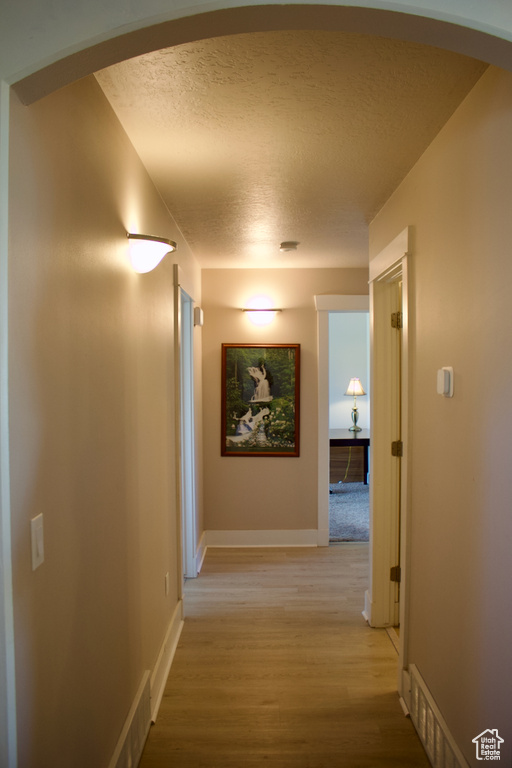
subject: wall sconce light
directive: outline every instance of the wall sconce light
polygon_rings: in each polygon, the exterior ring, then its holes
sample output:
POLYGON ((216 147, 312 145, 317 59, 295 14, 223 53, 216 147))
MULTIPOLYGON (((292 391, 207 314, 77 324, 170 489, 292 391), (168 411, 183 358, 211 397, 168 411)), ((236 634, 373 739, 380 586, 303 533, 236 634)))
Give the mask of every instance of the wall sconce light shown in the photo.
POLYGON ((359 378, 351 378, 347 389, 345 395, 354 397, 354 402, 351 414, 353 426, 349 428, 349 431, 358 432, 363 430, 357 425, 358 418, 357 399, 356 401, 357 396, 361 396, 366 395, 359 378))
POLYGON ((282 309, 273 307, 270 298, 263 296, 258 296, 253 298, 248 302, 248 306, 243 308, 242 311, 246 313, 252 324, 259 326, 264 326, 270 324, 274 319, 277 313, 282 311, 282 309))
POLYGON ((164 238, 156 237, 152 236, 127 233, 127 237, 129 241, 130 261, 135 271, 139 273, 146 273, 151 271, 157 266, 167 253, 177 250, 177 245, 174 241, 164 238))

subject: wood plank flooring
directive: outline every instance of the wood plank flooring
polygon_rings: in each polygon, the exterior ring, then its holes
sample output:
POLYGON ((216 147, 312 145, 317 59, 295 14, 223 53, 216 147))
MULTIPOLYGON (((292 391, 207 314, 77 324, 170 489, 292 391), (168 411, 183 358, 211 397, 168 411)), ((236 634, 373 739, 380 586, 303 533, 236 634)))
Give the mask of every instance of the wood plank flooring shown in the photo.
POLYGON ((209 549, 200 577, 186 582, 186 619, 157 720, 149 735, 139 768, 338 768, 426 768, 430 765, 410 720, 404 717, 396 690, 397 654, 385 630, 369 629, 361 614, 367 581, 368 544, 340 544, 326 548, 266 549, 209 549))

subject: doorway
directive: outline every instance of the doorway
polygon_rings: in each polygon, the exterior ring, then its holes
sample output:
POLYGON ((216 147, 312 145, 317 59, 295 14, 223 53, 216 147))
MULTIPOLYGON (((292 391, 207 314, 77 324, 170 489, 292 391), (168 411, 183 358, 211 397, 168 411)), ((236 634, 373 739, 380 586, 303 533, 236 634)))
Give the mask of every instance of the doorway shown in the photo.
POLYGON ((314 297, 317 314, 318 346, 318 527, 317 542, 318 546, 329 546, 329 466, 330 456, 329 423, 329 317, 330 313, 369 313, 369 295, 319 295, 314 297))
POLYGON ((369 541, 369 474, 368 459, 370 436, 369 323, 369 312, 329 312, 329 543, 357 541, 369 541), (355 379, 360 383, 362 394, 354 397, 346 393, 354 391, 355 379), (354 426, 353 418, 358 422, 354 426))

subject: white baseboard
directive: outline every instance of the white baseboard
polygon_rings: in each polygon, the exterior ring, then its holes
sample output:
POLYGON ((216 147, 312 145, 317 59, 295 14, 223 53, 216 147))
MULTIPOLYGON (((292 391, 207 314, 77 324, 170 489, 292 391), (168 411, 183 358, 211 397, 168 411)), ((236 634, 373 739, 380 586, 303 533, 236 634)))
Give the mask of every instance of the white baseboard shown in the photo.
POLYGON ((144 674, 117 743, 114 753, 109 764, 109 768, 127 768, 138 765, 140 760, 151 724, 150 707, 150 673, 148 669, 144 674))
POLYGON ((401 700, 403 701, 409 715, 410 717, 411 701, 411 683, 409 669, 400 669, 400 662, 399 660, 398 678, 397 676, 398 688, 398 692, 401 700))
POLYGON ((424 680, 415 665, 411 664, 409 668, 410 678, 410 702, 407 702, 410 710, 411 719, 420 738, 433 768, 470 768, 468 764, 457 745, 437 705, 424 680))
POLYGON ((151 722, 155 723, 169 672, 183 626, 183 606, 182 601, 179 601, 176 607, 168 627, 155 667, 151 676, 151 722))
POLYGON ((403 697, 399 696, 399 702, 403 711, 405 717, 410 718, 410 712, 406 702, 403 697))
POLYGON ((176 607, 171 620, 152 675, 148 669, 145 673, 127 717, 108 768, 130 768, 139 764, 146 739, 152 722, 155 722, 172 661, 183 625, 182 612, 182 604, 180 600, 176 607))
POLYGON ((366 590, 364 597, 364 608, 362 612, 365 619, 372 628, 387 628, 393 626, 392 622, 390 620, 388 603, 382 597, 377 601, 373 600, 369 590, 366 590))
POLYGON ((310 530, 303 529, 301 530, 229 530, 225 531, 215 530, 205 531, 207 547, 318 547, 318 531, 314 529, 310 530))
POLYGON ((203 532, 197 548, 196 559, 196 570, 198 574, 200 573, 204 560, 206 553, 207 547, 206 538, 206 532, 203 532))

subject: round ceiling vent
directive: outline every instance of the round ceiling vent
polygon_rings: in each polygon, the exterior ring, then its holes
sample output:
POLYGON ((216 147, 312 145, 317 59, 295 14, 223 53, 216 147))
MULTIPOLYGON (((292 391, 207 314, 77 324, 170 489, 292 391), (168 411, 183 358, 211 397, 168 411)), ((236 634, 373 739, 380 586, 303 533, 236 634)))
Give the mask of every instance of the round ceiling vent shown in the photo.
POLYGON ((285 241, 280 244, 280 250, 281 252, 285 252, 297 250, 297 248, 299 244, 297 241, 285 241))

